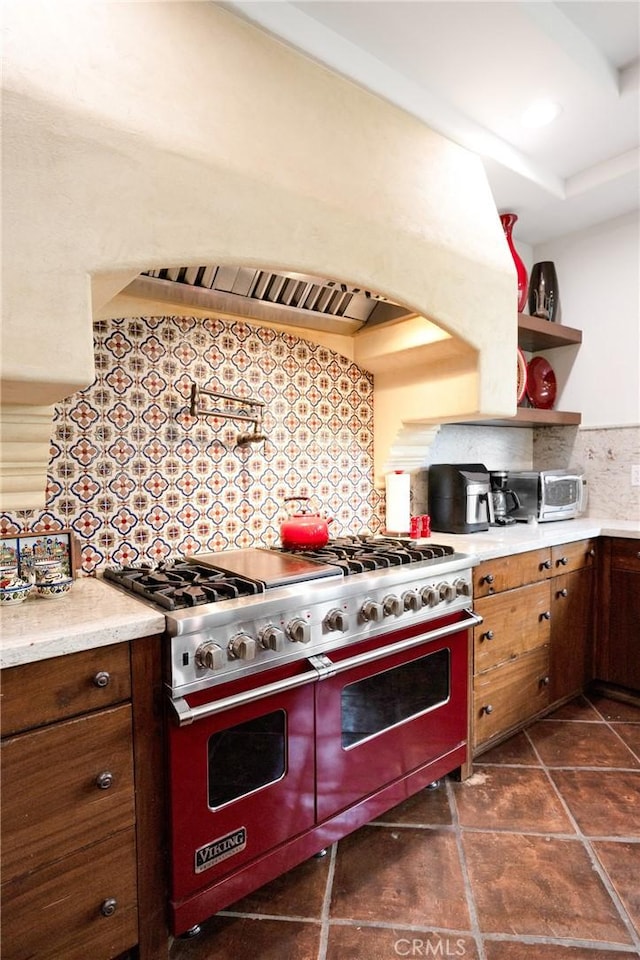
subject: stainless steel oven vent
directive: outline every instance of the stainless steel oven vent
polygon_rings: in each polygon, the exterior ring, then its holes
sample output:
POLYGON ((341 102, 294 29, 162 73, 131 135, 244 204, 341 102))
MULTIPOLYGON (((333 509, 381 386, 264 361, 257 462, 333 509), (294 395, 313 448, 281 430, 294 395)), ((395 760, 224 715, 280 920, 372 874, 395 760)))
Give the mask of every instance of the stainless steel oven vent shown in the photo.
POLYGON ((373 292, 340 282, 302 274, 267 271, 248 267, 207 265, 146 270, 126 290, 127 294, 197 306, 245 317, 308 326, 340 332, 352 333, 366 324, 370 326, 410 315, 410 311, 373 292))

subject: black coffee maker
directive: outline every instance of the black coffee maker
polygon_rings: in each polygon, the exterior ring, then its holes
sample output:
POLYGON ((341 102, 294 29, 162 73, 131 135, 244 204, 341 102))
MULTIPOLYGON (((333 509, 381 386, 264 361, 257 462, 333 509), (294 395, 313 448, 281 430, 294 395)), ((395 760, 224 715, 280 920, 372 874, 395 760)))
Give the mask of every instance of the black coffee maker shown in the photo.
POLYGON ((516 493, 507 487, 508 479, 508 473, 505 469, 498 471, 490 471, 491 495, 493 506, 493 516, 492 525, 502 526, 515 523, 516 519, 509 514, 520 507, 520 502, 516 493))

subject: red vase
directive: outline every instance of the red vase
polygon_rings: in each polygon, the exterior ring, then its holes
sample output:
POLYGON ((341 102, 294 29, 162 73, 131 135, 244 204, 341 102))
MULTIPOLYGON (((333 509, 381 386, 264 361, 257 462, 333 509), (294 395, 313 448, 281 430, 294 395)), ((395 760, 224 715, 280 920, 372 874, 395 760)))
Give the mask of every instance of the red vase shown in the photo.
POLYGON ((518 286, 518 312, 522 313, 527 302, 528 286, 528 276, 526 268, 514 245, 512 237, 512 230, 518 218, 514 213, 507 213, 500 216, 501 222, 516 269, 518 286))

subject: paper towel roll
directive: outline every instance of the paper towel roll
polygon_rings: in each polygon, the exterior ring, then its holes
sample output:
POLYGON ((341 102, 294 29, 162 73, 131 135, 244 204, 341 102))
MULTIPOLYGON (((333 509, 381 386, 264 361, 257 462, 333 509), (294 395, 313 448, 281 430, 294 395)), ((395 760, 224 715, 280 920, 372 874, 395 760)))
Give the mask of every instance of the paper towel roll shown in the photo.
POLYGON ((386 532, 396 534, 408 534, 410 527, 410 474, 402 472, 388 473, 385 478, 386 494, 386 532))

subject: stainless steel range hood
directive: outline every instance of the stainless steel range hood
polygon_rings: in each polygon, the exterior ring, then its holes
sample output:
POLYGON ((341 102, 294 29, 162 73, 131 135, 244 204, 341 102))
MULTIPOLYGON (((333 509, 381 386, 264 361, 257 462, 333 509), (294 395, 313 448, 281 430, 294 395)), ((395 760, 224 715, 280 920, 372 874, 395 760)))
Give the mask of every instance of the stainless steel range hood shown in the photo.
POLYGON ((188 305, 263 322, 273 322, 352 335, 364 326, 369 327, 413 315, 409 310, 373 292, 336 281, 298 273, 263 270, 249 267, 205 265, 167 268, 145 271, 122 291, 125 295, 148 300, 163 301, 177 305, 188 305))

